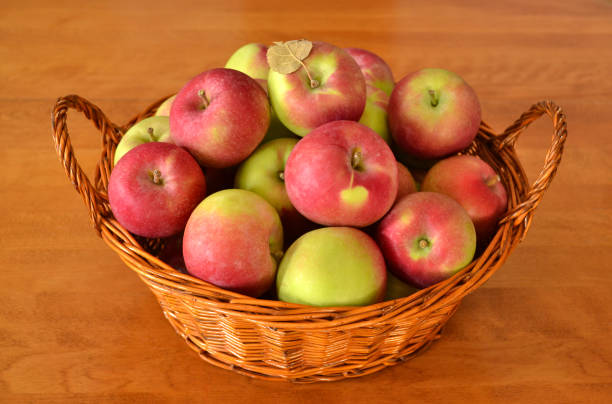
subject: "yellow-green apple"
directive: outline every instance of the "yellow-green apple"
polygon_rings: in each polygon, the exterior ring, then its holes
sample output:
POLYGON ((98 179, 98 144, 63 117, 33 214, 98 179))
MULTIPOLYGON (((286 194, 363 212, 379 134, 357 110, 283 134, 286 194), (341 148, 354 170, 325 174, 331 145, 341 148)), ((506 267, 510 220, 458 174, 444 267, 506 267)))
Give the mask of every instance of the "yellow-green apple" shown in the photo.
POLYGON ((129 151, 139 145, 150 142, 166 142, 171 143, 169 123, 168 117, 158 116, 153 116, 142 120, 135 124, 127 130, 117 145, 114 156, 114 165, 129 151))
POLYGON ((286 162, 298 139, 294 138, 280 138, 265 143, 258 147, 239 167, 235 177, 235 188, 248 190, 256 193, 268 201, 278 212, 283 226, 285 241, 285 245, 289 245, 298 237, 308 231, 314 229, 315 225, 299 213, 291 203, 285 188, 284 174, 286 162))
POLYGON ((387 119, 387 108, 390 96, 394 87, 394 79, 391 69, 383 59, 377 55, 367 50, 356 48, 346 48, 347 53, 352 56, 359 66, 365 78, 367 97, 365 107, 359 122, 369 127, 379 134, 387 143, 391 143, 391 137, 388 126, 387 119))
POLYGON ((326 227, 308 232, 295 241, 286 252, 279 267, 276 283, 278 297, 281 301, 318 306, 351 306, 366 305, 381 301, 384 297, 386 284, 386 269, 384 259, 378 247, 372 238, 360 230, 349 227, 326 227))
POLYGON ((283 233, 281 222, 276 210, 264 199, 253 192, 237 189, 226 189, 210 195, 201 202, 192 213, 186 226, 183 238, 183 253, 187 271, 192 275, 222 288, 255 297, 262 295, 273 285, 276 275, 277 263, 282 255, 283 233))
POLYGON ((440 161, 429 170, 422 183, 422 190, 443 193, 453 198, 463 206, 472 220, 476 230, 479 245, 484 245, 497 228, 497 223, 506 211, 507 207, 507 193, 498 175, 492 167, 478 157, 468 155, 452 156, 440 161))
POLYGON ((167 237, 182 232, 192 211, 205 196, 206 188, 205 179, 200 167, 190 154, 183 149, 171 143, 151 142, 137 146, 124 155, 111 172, 108 188, 108 195, 111 209, 117 221, 129 231, 140 236, 155 238, 167 237))
POLYGON ((268 49, 268 47, 262 44, 256 43, 250 43, 242 46, 233 53, 225 64, 225 68, 241 71, 257 81, 265 89, 267 89, 267 81, 269 70, 266 54, 268 49))
POLYGON ((371 129, 354 121, 334 121, 318 127, 300 140, 291 152, 285 168, 285 182, 287 193, 292 204, 303 215, 316 223, 328 226, 346 226, 365 227, 379 220, 391 207, 396 197, 398 186, 398 172, 396 160, 391 150, 381 137, 371 129))
POLYGON ((174 100, 176 96, 176 94, 172 96, 167 98, 157 109, 155 113, 155 116, 164 116, 168 117, 170 114, 171 107, 174 100))
POLYGON ((180 90, 172 104, 170 115, 171 136, 174 143, 187 149, 203 166, 220 168, 235 165, 245 159, 260 143, 268 129, 270 116, 268 100, 264 91, 256 81, 243 73, 233 69, 217 68, 202 73, 193 78, 180 90))
POLYGON ((324 123, 339 120, 359 120, 365 107, 366 97, 366 89, 365 80, 358 65, 352 57, 342 49, 324 42, 313 42, 312 49, 307 57, 301 62, 305 65, 292 73, 284 74, 271 70, 268 77, 268 92, 273 108, 281 122, 295 134, 303 136, 324 123))
POLYGON ((376 237, 390 270, 400 279, 420 288, 429 286, 448 278, 469 264, 473 258, 476 246, 476 235, 473 224, 464 208, 460 204, 444 194, 429 192, 418 192, 409 195, 400 200, 383 219, 378 226, 376 237))
POLYGON ((386 292, 384 300, 392 300, 402 298, 410 295, 420 290, 411 285, 404 282, 398 278, 389 270, 387 273, 387 279, 386 292))
MULTIPOLYGON (((266 56, 268 47, 262 44, 256 43, 249 43, 241 47, 232 54, 225 65, 226 68, 234 69, 242 72, 246 74, 257 81, 267 93, 268 89, 267 81, 269 72, 269 67, 266 56)), ((270 126, 262 142, 266 142, 278 138, 292 136, 292 132, 281 123, 276 115, 273 108, 270 108, 270 126)))
POLYGON ((481 119, 481 107, 475 91, 457 74, 443 69, 427 68, 408 74, 397 83, 391 95, 388 108, 388 120, 393 139, 402 150, 415 157, 423 159, 440 158, 460 151, 470 145, 477 133, 481 119))
POLYGON ((412 193, 417 192, 417 188, 416 183, 410 171, 404 165, 397 161, 398 179, 398 190, 396 198, 396 202, 407 195, 412 193))

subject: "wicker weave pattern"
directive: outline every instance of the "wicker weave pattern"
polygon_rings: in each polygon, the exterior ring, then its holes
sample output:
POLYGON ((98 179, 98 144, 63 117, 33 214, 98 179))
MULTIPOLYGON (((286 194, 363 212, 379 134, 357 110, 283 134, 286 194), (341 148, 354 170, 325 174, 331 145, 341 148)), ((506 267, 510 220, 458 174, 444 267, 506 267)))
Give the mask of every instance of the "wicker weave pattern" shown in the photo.
POLYGON ((473 263, 451 278, 407 297, 363 307, 319 308, 262 299, 255 299, 227 291, 175 270, 154 256, 161 246, 161 242, 132 236, 112 217, 106 192, 116 146, 125 130, 138 121, 153 114, 164 98, 151 105, 142 113, 123 126, 113 124, 98 107, 75 94, 58 98, 53 113, 53 135, 57 153, 70 180, 85 202, 95 229, 102 238, 149 287, 158 299, 165 316, 176 331, 206 362, 250 376, 267 379, 306 382, 334 380, 365 375, 404 361, 425 349, 435 340, 464 297, 483 283, 497 270, 525 235, 531 223, 535 209, 553 178, 560 162, 567 133, 565 117, 561 109, 549 100, 535 104, 499 136, 494 134, 489 126, 483 123, 475 140, 464 153, 477 155, 497 169, 509 195, 508 211, 497 232, 487 248, 473 263), (515 142, 529 124, 546 113, 553 121, 552 143, 546 155, 544 166, 535 182, 530 187, 514 149, 515 142), (67 124, 67 114, 70 109, 82 112, 102 134, 102 152, 92 183, 77 162, 70 140, 67 124))

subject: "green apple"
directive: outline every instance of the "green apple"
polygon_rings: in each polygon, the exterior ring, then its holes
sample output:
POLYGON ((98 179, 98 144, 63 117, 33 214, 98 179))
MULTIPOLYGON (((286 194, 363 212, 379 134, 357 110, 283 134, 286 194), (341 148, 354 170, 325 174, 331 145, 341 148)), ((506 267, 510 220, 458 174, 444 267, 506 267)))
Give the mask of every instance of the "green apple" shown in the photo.
POLYGON ((366 233, 352 227, 325 227, 306 233, 293 243, 286 252, 279 266, 276 283, 278 298, 282 301, 318 306, 349 306, 366 305, 381 301, 385 294, 386 280, 386 271, 384 259, 377 245, 366 233))
POLYGON ((236 173, 234 184, 235 188, 248 190, 256 193, 268 201, 279 213, 285 232, 285 245, 289 245, 307 231, 315 229, 315 225, 300 214, 290 201, 285 187, 284 174, 285 166, 291 152, 299 140, 296 138, 280 138, 265 143, 258 147, 239 167, 236 173))
POLYGON ((153 116, 140 121, 128 129, 118 144, 115 151, 114 162, 115 165, 126 153, 135 147, 142 144, 152 142, 161 142, 172 143, 170 137, 169 118, 166 116, 153 116))
POLYGON ((420 290, 419 289, 404 282, 395 276, 393 274, 390 270, 387 273, 387 284, 385 297, 384 301, 397 299, 405 297, 410 295, 420 290))
POLYGON ((157 109, 154 115, 157 116, 169 116, 172 104, 176 96, 177 95, 173 95, 165 100, 157 109))

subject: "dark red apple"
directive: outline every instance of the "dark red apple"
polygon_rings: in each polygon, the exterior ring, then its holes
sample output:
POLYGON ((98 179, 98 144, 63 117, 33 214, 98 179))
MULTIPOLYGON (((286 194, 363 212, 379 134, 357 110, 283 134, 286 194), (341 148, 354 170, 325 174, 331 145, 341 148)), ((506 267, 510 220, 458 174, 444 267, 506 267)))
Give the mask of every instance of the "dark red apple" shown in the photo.
POLYGON ((495 231, 499 220, 507 210, 507 193, 498 175, 492 167, 478 157, 465 155, 449 157, 440 161, 429 170, 422 183, 422 190, 443 193, 453 198, 464 207, 474 224, 480 245, 486 243, 495 231))
POLYGON ((111 208, 116 220, 129 231, 138 235, 151 238, 166 237, 179 233, 183 230, 192 211, 205 196, 206 188, 205 178, 199 165, 187 151, 173 144, 158 142, 151 142, 137 146, 124 155, 114 168, 109 181, 108 194, 111 208))

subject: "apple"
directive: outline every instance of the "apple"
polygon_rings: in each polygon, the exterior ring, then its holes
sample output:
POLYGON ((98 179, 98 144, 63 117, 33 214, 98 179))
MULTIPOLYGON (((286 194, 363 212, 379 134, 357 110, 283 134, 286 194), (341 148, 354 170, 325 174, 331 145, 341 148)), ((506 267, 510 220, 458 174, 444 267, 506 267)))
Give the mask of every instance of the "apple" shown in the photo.
POLYGON ((163 248, 159 254, 158 258, 173 268, 177 270, 182 273, 187 273, 184 261, 182 249, 183 238, 183 234, 182 232, 178 234, 167 238, 163 240, 163 248))
POLYGON ((483 245, 490 238, 497 228, 497 224, 506 211, 508 198, 506 191, 498 175, 491 166, 477 157, 468 155, 452 156, 440 161, 429 170, 422 183, 422 190, 443 193, 453 198, 463 206, 474 223, 479 245, 483 245))
POLYGON ((204 174, 206 178, 207 186, 208 193, 211 194, 219 191, 225 189, 229 189, 234 188, 234 182, 235 176, 239 165, 229 167, 221 168, 208 167, 204 168, 204 174))
POLYGON ((348 227, 326 227, 308 232, 295 241, 286 252, 279 267, 276 283, 278 297, 281 301, 318 306, 353 306, 366 305, 381 301, 385 295, 386 271, 384 259, 374 240, 360 230, 348 227))
POLYGON ((176 94, 166 99, 157 109, 155 113, 155 116, 169 116, 172 104, 176 96, 176 94))
POLYGON ((169 121, 168 117, 158 116, 153 116, 142 120, 135 124, 127 130, 117 145, 114 156, 114 165, 130 150, 139 145, 150 142, 172 142, 170 135, 169 121))
POLYGON ((421 288, 427 287, 448 278, 470 263, 475 253, 476 245, 476 235, 474 226, 466 211, 460 204, 444 194, 429 192, 419 192, 409 195, 400 200, 383 219, 378 226, 376 237, 390 270, 400 279, 414 286, 421 288))
POLYGON ((356 48, 346 48, 345 51, 351 55, 360 68, 364 76, 366 84, 366 101, 365 108, 359 122, 369 127, 379 134, 387 143, 391 143, 391 137, 388 126, 387 119, 387 108, 390 96, 394 87, 394 79, 391 69, 383 59, 377 55, 367 50, 356 48))
POLYGON ((405 297, 417 292, 419 289, 415 287, 404 282, 395 276, 393 274, 390 270, 387 273, 387 281, 386 288, 385 301, 397 299, 405 297))
POLYGON ((172 104, 170 115, 171 136, 174 143, 187 149, 203 166, 221 168, 236 165, 250 155, 263 138, 269 126, 270 116, 269 104, 265 92, 257 82, 245 74, 234 69, 216 68, 202 73, 193 78, 180 90, 172 104))
POLYGON ((396 200, 397 201, 407 195, 412 193, 417 192, 417 186, 415 181, 410 171, 404 165, 397 161, 398 179, 398 189, 397 193, 396 200))
POLYGON ((225 68, 241 71, 257 81, 265 89, 267 89, 267 81, 269 70, 266 54, 268 49, 268 47, 262 44, 256 43, 250 43, 242 46, 232 54, 226 63, 225 68))
POLYGON ((116 220, 129 231, 140 236, 152 238, 170 237, 182 231, 192 211, 205 196, 206 188, 205 178, 198 164, 187 151, 171 143, 151 142, 137 146, 124 155, 111 172, 108 188, 109 203, 116 220))
POLYGON ((265 143, 260 146, 240 165, 236 174, 234 184, 235 188, 248 190, 256 193, 268 201, 278 212, 283 226, 285 238, 285 245, 289 245, 298 237, 306 232, 315 228, 315 224, 309 221, 296 210, 289 199, 285 186, 284 173, 287 160, 298 140, 294 138, 280 138, 265 143))
POLYGON ((187 271, 192 275, 222 288, 254 297, 260 296, 272 286, 276 277, 277 263, 282 255, 283 239, 283 231, 279 216, 274 208, 260 196, 252 192, 238 189, 226 189, 210 195, 197 206, 188 220, 183 237, 183 253, 187 271))
POLYGON ((358 65, 352 57, 342 49, 324 42, 314 42, 309 55, 303 61, 305 68, 301 67, 293 73, 281 74, 271 69, 268 78, 268 91, 272 106, 281 122, 295 134, 303 136, 324 123, 339 120, 359 120, 365 107, 366 97, 366 89, 365 80, 358 65))
MULTIPOLYGON (((267 79, 269 72, 269 67, 266 56, 268 47, 262 44, 256 43, 249 43, 241 47, 232 54, 225 65, 226 68, 234 69, 242 72, 246 74, 257 81, 267 93, 268 89, 267 79)), ((272 106, 270 109, 270 123, 269 128, 262 142, 266 142, 278 138, 292 136, 292 132, 283 125, 279 120, 272 106)))
POLYGON ((410 74, 399 81, 392 92, 388 108, 389 124, 393 139, 402 150, 415 157, 422 159, 433 159, 443 157, 460 151, 468 147, 477 134, 481 120, 481 108, 476 93, 459 75, 443 69, 427 68, 410 74))
POLYGON ((398 186, 398 172, 396 160, 390 148, 379 135, 369 128, 354 121, 333 121, 319 127, 300 140, 291 152, 285 168, 285 182, 287 193, 291 202, 300 213, 313 222, 327 226, 346 226, 365 227, 379 220, 391 207, 396 197, 398 186))

